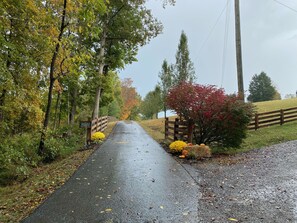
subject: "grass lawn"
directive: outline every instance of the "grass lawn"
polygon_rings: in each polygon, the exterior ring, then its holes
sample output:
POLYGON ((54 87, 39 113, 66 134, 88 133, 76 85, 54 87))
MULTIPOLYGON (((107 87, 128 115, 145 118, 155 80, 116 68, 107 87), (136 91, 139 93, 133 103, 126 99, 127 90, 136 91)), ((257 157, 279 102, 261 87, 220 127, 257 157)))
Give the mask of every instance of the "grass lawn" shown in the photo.
MULTIPOLYGON (((164 118, 160 118, 160 119, 147 120, 141 121, 139 123, 151 137, 155 140, 160 143, 160 142, 164 141, 165 134, 165 130, 164 128, 165 124, 165 120, 164 118)), ((171 119, 173 119, 172 117, 171 119)))
MULTIPOLYGON (((223 153, 231 154, 248 151, 249 150, 271 145, 292 140, 297 140, 297 122, 290 122, 292 123, 287 123, 282 126, 278 126, 278 125, 265 128, 258 129, 257 131, 252 130, 248 132, 247 137, 242 144, 241 147, 235 150, 231 148, 232 149, 228 149, 223 153)), ((141 121, 140 124, 156 141, 160 142, 164 141, 164 123, 165 121, 162 117, 161 119, 149 120, 141 121)), ((280 109, 285 108, 297 107, 297 97, 292 99, 280 100, 264 102, 255 103, 256 106, 259 112, 271 111, 280 109)))
POLYGON ((297 98, 293 98, 291 99, 277 100, 262 102, 253 103, 256 107, 258 112, 267 112, 276 110, 289 108, 296 107, 297 107, 297 98))
MULTIPOLYGON (((82 165, 94 150, 95 149, 89 149, 91 150, 78 151, 66 158, 52 162, 54 163, 41 166, 32 170, 32 174, 28 179, 21 183, 17 183, 4 187, 0 187, 0 223, 11 222, 18 222, 29 214, 44 200, 53 192, 67 181, 67 180, 77 169, 81 165, 82 165)), ((108 136, 117 122, 110 122, 105 132, 106 136, 108 136)))
POLYGON ((257 131, 252 130, 248 132, 247 138, 244 141, 244 142, 238 150, 238 152, 245 151, 256 148, 260 148, 262 147, 280 143, 292 140, 297 140, 297 122, 291 122, 283 125, 284 126, 277 125, 265 128, 258 129, 257 131))

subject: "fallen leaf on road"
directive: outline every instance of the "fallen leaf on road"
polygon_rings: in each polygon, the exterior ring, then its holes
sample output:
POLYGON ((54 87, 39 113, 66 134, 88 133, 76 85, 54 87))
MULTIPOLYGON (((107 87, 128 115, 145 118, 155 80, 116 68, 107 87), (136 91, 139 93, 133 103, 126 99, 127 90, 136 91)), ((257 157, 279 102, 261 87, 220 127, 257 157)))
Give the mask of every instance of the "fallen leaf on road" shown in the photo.
POLYGON ((159 207, 162 209, 164 209, 164 207, 162 206, 159 207))
POLYGON ((116 144, 127 144, 129 142, 125 141, 118 141, 120 142, 116 142, 116 144))
POLYGON ((105 208, 105 212, 111 212, 113 210, 111 208, 107 208, 106 210, 105 208))
POLYGON ((238 222, 238 220, 234 218, 228 218, 229 222, 230 221, 238 222))

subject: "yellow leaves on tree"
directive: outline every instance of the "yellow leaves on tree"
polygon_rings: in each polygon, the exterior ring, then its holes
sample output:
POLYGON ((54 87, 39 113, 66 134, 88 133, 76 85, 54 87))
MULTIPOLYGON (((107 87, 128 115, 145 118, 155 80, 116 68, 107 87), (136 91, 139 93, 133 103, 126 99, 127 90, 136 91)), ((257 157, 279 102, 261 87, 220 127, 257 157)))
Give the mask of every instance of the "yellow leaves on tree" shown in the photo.
POLYGON ((60 82, 56 79, 54 82, 54 90, 57 92, 61 92, 59 93, 63 92, 63 87, 60 82))
POLYGON ((123 80, 121 84, 121 94, 123 102, 123 105, 121 111, 121 120, 126 120, 130 118, 131 118, 132 111, 138 107, 140 103, 139 101, 139 97, 137 93, 135 88, 132 85, 133 81, 129 78, 127 78, 123 80))

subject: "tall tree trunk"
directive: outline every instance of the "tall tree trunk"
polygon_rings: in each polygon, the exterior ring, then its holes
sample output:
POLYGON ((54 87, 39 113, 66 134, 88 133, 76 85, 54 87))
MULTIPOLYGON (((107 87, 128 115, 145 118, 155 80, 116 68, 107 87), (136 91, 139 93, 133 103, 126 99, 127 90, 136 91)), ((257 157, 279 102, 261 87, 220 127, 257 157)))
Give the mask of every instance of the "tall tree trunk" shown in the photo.
MULTIPOLYGON (((4 119, 4 114, 3 107, 5 104, 5 99, 7 92, 7 90, 5 89, 3 89, 0 97, 0 121, 1 123, 4 119)), ((7 55, 6 68, 9 72, 10 69, 11 63, 11 57, 10 48, 8 48, 7 55)), ((10 30, 8 40, 6 36, 4 37, 7 42, 9 42, 11 40, 12 32, 12 20, 10 20, 10 30)))
POLYGON ((4 112, 2 107, 4 106, 5 102, 5 97, 7 92, 4 88, 2 91, 2 93, 0 97, 0 121, 1 123, 4 119, 4 112))
POLYGON ((74 87, 70 93, 71 97, 70 102, 71 100, 71 110, 69 115, 70 115, 69 117, 70 125, 73 125, 74 123, 76 111, 77 97, 77 87, 74 87))
POLYGON ((70 94, 68 89, 67 94, 67 125, 71 124, 70 123, 70 94))
POLYGON ((50 116, 50 112, 52 101, 52 94, 53 90, 54 82, 56 78, 54 77, 55 65, 57 57, 60 47, 60 42, 62 38, 64 31, 65 27, 66 29, 65 20, 66 14, 67 0, 64 0, 62 17, 61 18, 61 22, 60 31, 54 53, 53 54, 50 67, 50 74, 49 72, 50 79, 49 77, 50 82, 48 92, 48 97, 46 111, 43 126, 43 131, 42 131, 40 140, 38 153, 41 155, 44 153, 45 145, 46 132, 49 122, 50 116))
POLYGON ((54 122, 54 129, 56 129, 57 123, 58 110, 60 102, 60 98, 61 94, 59 90, 58 93, 58 94, 55 107, 54 122))
MULTIPOLYGON (((105 49, 107 34, 105 29, 104 28, 102 35, 102 37, 100 43, 100 48, 101 46, 99 53, 99 69, 98 76, 99 74, 99 79, 102 77, 104 69, 105 64, 104 59, 105 61, 105 49)), ((100 102, 102 87, 99 85, 96 90, 96 93, 94 107, 92 117, 92 119, 99 117, 99 110, 100 102)))
POLYGON ((59 111, 58 122, 58 126, 56 127, 60 128, 62 115, 62 98, 59 106, 59 111))

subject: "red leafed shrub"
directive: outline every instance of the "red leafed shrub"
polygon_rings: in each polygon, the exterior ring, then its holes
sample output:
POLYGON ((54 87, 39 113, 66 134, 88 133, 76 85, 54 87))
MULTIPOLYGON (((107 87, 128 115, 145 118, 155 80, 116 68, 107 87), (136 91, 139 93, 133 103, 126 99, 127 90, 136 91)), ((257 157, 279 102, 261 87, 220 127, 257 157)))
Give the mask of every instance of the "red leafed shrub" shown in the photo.
POLYGON ((194 138, 197 144, 203 143, 208 144, 215 143, 219 146, 228 147, 239 147, 243 139, 245 138, 247 126, 251 119, 253 110, 252 106, 241 101, 239 101, 237 97, 226 95, 223 89, 219 89, 214 86, 207 86, 189 83, 184 82, 172 88, 167 95, 166 102, 169 108, 173 109, 179 115, 185 119, 188 120, 192 119, 195 124, 194 138))

